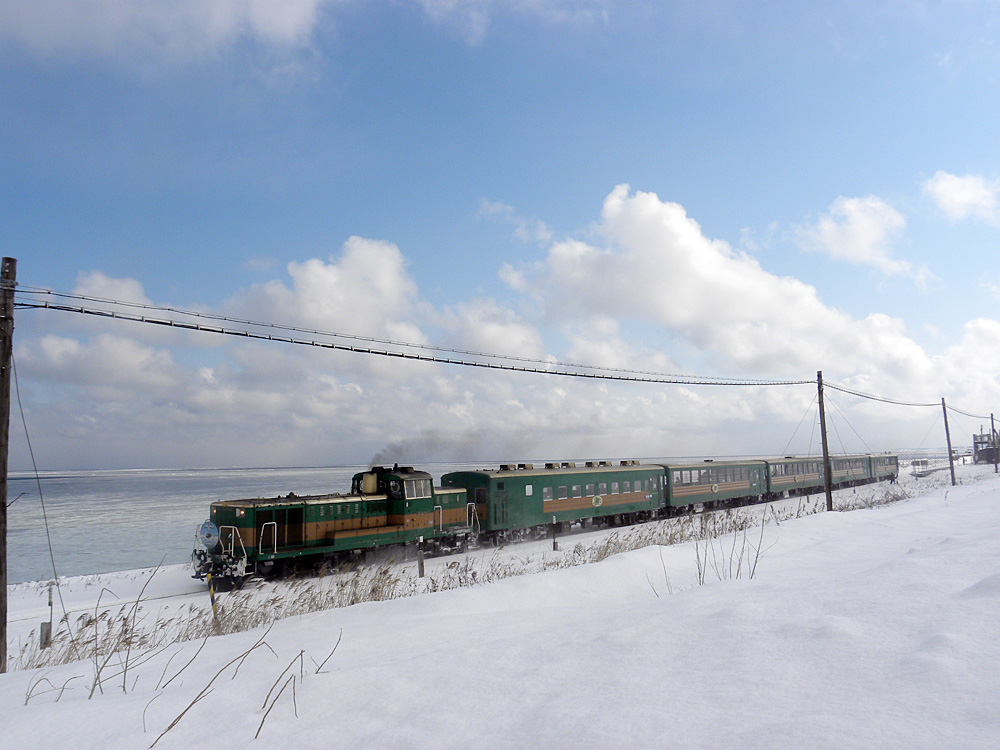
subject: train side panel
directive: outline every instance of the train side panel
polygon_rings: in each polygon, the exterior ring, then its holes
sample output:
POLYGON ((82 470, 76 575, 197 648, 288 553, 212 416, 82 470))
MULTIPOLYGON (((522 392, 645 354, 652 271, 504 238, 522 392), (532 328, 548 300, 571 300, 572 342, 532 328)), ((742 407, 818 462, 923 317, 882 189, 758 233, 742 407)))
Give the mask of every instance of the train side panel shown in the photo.
POLYGON ((578 467, 570 465, 540 469, 530 468, 513 469, 455 472, 442 476, 443 487, 464 487, 474 503, 485 530, 494 532, 531 527, 551 523, 554 519, 560 523, 657 510, 662 504, 662 466, 631 464, 624 466, 603 465, 578 467))
POLYGON ((762 461, 736 461, 726 462, 705 461, 696 463, 671 463, 663 465, 666 481, 665 501, 669 507, 680 507, 726 500, 761 497, 767 490, 766 464, 762 461))
POLYGON ((767 460, 768 494, 775 497, 787 492, 791 494, 822 490, 825 485, 825 476, 822 457, 812 456, 803 457, 788 457, 780 459, 767 460))

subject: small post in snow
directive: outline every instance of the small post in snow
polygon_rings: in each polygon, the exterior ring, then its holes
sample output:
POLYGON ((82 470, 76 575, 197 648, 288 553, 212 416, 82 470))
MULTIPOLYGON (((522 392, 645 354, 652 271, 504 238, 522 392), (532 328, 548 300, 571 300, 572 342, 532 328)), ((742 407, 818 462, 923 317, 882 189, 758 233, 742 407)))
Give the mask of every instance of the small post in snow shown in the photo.
POLYGON ((417 560, 418 564, 418 578, 424 578, 424 555, 422 547, 423 543, 423 535, 418 538, 417 560))
POLYGON ((552 541, 552 547, 553 551, 558 551, 558 543, 556 538, 557 530, 557 525, 556 516, 553 516, 552 519, 551 533, 552 541))

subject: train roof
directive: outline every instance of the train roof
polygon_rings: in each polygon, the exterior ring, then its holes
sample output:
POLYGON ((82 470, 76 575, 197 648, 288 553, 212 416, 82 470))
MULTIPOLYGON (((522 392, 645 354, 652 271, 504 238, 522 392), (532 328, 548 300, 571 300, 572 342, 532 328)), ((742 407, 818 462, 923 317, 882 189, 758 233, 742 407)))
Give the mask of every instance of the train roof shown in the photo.
POLYGON ((368 471, 358 472, 358 474, 372 473, 381 475, 384 474, 389 474, 397 476, 401 478, 431 478, 431 474, 424 471, 415 469, 410 466, 400 466, 397 464, 390 468, 382 466, 372 466, 368 471))
POLYGON ((287 495, 265 498, 248 498, 232 500, 222 500, 213 502, 211 506, 237 507, 236 508, 256 507, 261 505, 276 506, 311 504, 324 504, 342 502, 357 502, 386 496, 359 495, 336 493, 317 495, 297 495, 293 492, 287 495))
POLYGON ((695 459, 684 461, 675 461, 658 462, 658 465, 670 470, 679 469, 710 468, 720 466, 762 466, 767 461, 764 459, 739 459, 727 460, 705 459, 699 460, 695 459))
POLYGON ((531 476, 535 477, 586 474, 596 474, 613 472, 617 473, 656 470, 660 468, 657 464, 641 464, 637 461, 621 462, 616 465, 609 461, 603 462, 587 462, 583 465, 578 465, 574 462, 548 463, 538 467, 533 464, 502 464, 498 469, 486 468, 463 470, 449 473, 444 476, 463 474, 473 474, 495 478, 518 477, 531 476))

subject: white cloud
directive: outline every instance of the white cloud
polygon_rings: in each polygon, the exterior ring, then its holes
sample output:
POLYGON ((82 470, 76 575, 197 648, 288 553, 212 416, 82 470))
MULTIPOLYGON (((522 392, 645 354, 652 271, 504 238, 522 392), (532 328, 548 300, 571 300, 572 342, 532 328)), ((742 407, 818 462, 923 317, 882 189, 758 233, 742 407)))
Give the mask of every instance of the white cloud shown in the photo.
POLYGON ((518 215, 512 206, 498 202, 491 202, 484 199, 480 205, 479 215, 481 216, 497 218, 515 227, 515 236, 523 242, 543 245, 549 243, 553 236, 551 229, 542 221, 536 218, 528 218, 518 215))
POLYGON ((852 198, 840 197, 831 205, 827 214, 820 217, 815 225, 798 229, 799 246, 804 250, 826 254, 835 259, 861 265, 868 265, 887 275, 904 275, 912 277, 918 284, 925 285, 930 276, 926 269, 915 268, 911 263, 892 257, 892 239, 906 228, 906 218, 886 202, 874 196, 862 198, 852 198))
POLYGON ((486 36, 491 19, 497 14, 505 13, 536 18, 544 23, 554 25, 577 24, 589 24, 606 19, 609 0, 418 0, 426 13, 433 21, 452 27, 470 44, 478 43, 486 36))
POLYGON ((513 311, 501 307, 490 299, 468 300, 447 310, 441 322, 449 331, 455 347, 464 350, 538 359, 546 354, 539 331, 533 326, 520 319, 513 311))
POLYGON ((168 351, 147 346, 121 335, 105 333, 85 342, 55 335, 45 335, 32 347, 24 351, 18 359, 23 359, 26 366, 50 379, 90 387, 107 395, 131 388, 164 390, 175 386, 177 374, 172 357, 168 351))
POLYGON ((417 286, 407 272, 405 258, 394 244, 351 236, 345 243, 341 254, 325 261, 318 259, 290 263, 287 268, 291 285, 277 279, 252 288, 248 293, 238 296, 230 306, 268 320, 334 332, 344 332, 370 336, 393 336, 417 342, 423 337, 412 324, 411 319, 417 300, 417 286))
POLYGON ((288 49, 307 45, 318 21, 321 9, 332 4, 332 0, 4 0, 0 6, 0 37, 20 43, 34 54, 46 55, 89 56, 153 55, 166 61, 181 62, 206 56, 246 39, 277 48, 288 49))
POLYGON ((608 318, 642 320, 661 326, 671 335, 700 351, 718 365, 733 371, 806 374, 832 365, 845 371, 890 367, 893 371, 925 368, 926 356, 904 333, 902 322, 878 314, 858 321, 822 303, 815 289, 794 278, 777 276, 764 270, 755 259, 723 242, 705 237, 697 223, 677 203, 663 202, 654 193, 631 193, 627 185, 618 186, 605 200, 599 230, 607 241, 602 248, 574 240, 553 244, 545 260, 526 272, 530 291, 546 301, 549 319, 561 323, 608 318))
POLYGON ((1000 181, 990 181, 981 176, 973 175, 958 176, 938 170, 933 177, 924 182, 922 189, 953 222, 972 217, 981 219, 992 223, 997 221, 998 193, 1000 189, 1000 181))
MULTIPOLYGON (((33 54, 44 56, 125 59, 144 66, 160 63, 182 64, 209 57, 246 40, 282 54, 309 49, 324 14, 359 0, 0 0, 0 38, 20 45, 33 54)), ((501 13, 532 18, 551 25, 588 24, 606 17, 607 0, 415 0, 425 14, 436 23, 454 30, 471 45, 484 39, 492 18, 501 13)), ((297 64, 275 64, 273 74, 297 76, 297 64)))
POLYGON ((143 286, 139 281, 132 279, 118 279, 110 277, 99 271, 92 271, 79 274, 73 293, 99 299, 105 299, 121 301, 144 305, 149 305, 153 302, 146 296, 143 286))

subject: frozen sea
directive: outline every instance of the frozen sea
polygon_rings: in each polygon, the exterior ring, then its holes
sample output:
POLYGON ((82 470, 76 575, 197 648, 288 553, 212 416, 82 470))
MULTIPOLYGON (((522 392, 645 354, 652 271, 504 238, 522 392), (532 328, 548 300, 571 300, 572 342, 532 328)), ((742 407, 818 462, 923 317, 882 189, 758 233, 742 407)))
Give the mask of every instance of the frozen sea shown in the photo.
MULTIPOLYGON (((83 575, 186 562, 193 547, 195 530, 207 517, 212 501, 275 496, 293 493, 300 495, 349 491, 352 476, 368 466, 344 466, 320 468, 124 470, 56 472, 43 472, 40 476, 41 492, 51 537, 56 569, 59 576, 83 575)), ((14 501, 8 513, 8 583, 52 579, 53 573, 38 486, 34 473, 11 472, 7 496, 14 501)), ((442 474, 471 465, 440 463, 417 467, 432 473, 437 484, 442 474)))

